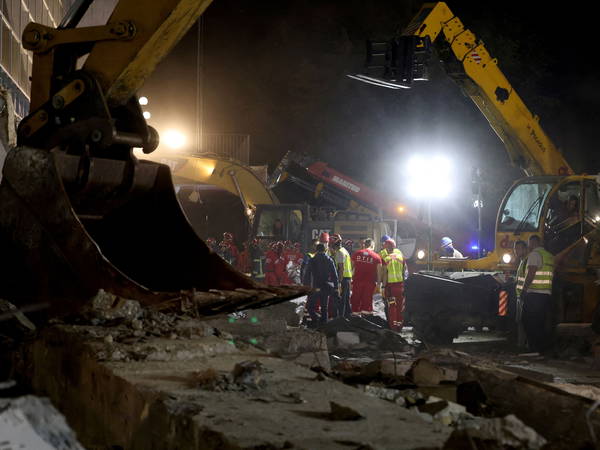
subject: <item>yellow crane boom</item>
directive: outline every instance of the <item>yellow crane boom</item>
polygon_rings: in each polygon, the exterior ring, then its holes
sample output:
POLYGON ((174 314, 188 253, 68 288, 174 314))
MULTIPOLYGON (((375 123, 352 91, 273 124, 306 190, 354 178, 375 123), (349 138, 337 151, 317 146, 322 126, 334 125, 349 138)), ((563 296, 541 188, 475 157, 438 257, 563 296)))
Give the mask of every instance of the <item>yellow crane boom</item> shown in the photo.
POLYGON ((441 35, 464 72, 459 74, 450 74, 477 106, 489 122, 493 129, 503 142, 512 163, 522 169, 528 176, 541 175, 568 175, 574 172, 561 153, 539 124, 539 116, 532 113, 498 67, 498 61, 492 57, 484 45, 452 12, 445 2, 425 3, 399 37, 387 43, 383 52, 375 45, 366 65, 372 68, 384 68, 384 75, 379 78, 361 75, 352 76, 357 79, 389 88, 408 88, 413 80, 428 79, 422 72, 421 62, 415 56, 429 53, 429 48, 441 35), (382 65, 372 64, 378 58, 386 58, 387 62, 382 65))

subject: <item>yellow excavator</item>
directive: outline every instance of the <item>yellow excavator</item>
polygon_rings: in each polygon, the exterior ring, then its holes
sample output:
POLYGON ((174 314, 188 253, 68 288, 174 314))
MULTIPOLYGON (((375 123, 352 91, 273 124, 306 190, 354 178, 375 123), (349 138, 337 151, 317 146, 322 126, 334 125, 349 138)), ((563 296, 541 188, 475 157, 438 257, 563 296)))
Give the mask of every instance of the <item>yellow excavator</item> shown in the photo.
POLYGON ((530 112, 481 41, 455 16, 444 2, 425 3, 407 27, 397 36, 388 41, 368 43, 366 71, 351 77, 367 83, 398 90, 410 88, 414 82, 429 80, 428 67, 434 49, 446 72, 475 103, 504 144, 512 163, 522 169, 526 177, 515 182, 504 197, 497 216, 495 250, 483 258, 471 260, 434 259, 432 271, 422 271, 410 277, 407 283, 407 314, 419 335, 430 342, 451 342, 467 325, 494 326, 508 317, 505 301, 508 293, 514 300, 515 257, 512 252, 514 242, 536 234, 542 238, 545 247, 555 255, 556 269, 553 285, 553 295, 556 305, 556 323, 592 323, 599 312, 600 287, 597 282, 600 268, 600 201, 598 176, 575 175, 564 157, 541 127, 537 116, 530 112))
POLYGON ((168 165, 135 158, 133 148, 141 148, 146 155, 156 149, 159 141, 158 133, 143 119, 136 92, 158 64, 210 4, 211 0, 159 0, 148 2, 141 9, 137 0, 119 0, 105 26, 77 27, 93 0, 77 0, 57 29, 30 22, 23 31, 23 47, 33 53, 30 102, 30 112, 20 123, 17 130, 17 145, 6 156, 0 188, 0 246, 3 256, 0 295, 19 304, 43 300, 51 305, 52 312, 73 312, 100 289, 150 305, 186 297, 195 303, 196 310, 202 314, 213 314, 260 306, 301 295, 302 288, 267 288, 238 273, 209 249, 193 230, 179 206, 168 165))

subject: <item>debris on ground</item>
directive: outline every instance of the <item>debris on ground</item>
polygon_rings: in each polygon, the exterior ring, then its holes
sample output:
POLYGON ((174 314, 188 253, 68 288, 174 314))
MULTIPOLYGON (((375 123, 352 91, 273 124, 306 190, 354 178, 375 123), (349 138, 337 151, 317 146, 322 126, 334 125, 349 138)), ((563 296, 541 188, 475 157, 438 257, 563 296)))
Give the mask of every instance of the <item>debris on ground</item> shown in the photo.
POLYGON ((257 389, 265 386, 265 382, 262 378, 262 374, 264 370, 263 365, 258 361, 244 361, 236 364, 232 372, 233 382, 241 386, 257 389))
POLYGON ((364 416, 363 416, 355 410, 349 407, 341 405, 337 403, 332 401, 330 404, 330 408, 329 419, 335 421, 353 421, 357 420, 364 419, 364 416))

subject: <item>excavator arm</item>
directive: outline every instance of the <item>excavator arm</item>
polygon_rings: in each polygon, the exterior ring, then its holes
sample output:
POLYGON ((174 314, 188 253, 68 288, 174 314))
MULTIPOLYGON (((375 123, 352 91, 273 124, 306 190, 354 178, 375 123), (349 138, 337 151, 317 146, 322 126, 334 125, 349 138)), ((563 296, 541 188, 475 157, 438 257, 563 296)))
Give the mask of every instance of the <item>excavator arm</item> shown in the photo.
POLYGON ((409 88, 413 81, 428 80, 427 63, 433 44, 442 40, 449 49, 446 61, 446 70, 478 107, 502 141, 513 164, 519 167, 528 175, 568 175, 573 173, 571 167, 540 125, 538 116, 531 113, 498 66, 498 61, 490 55, 482 42, 455 16, 444 2, 425 3, 399 37, 386 42, 368 43, 367 74, 353 75, 355 79, 390 88, 409 88))
POLYGON ((235 270, 209 249, 196 234, 182 211, 176 196, 169 165, 135 158, 133 148, 141 148, 147 154, 158 147, 158 133, 146 124, 135 93, 155 67, 210 4, 210 0, 157 0, 141 4, 135 0, 119 0, 106 25, 76 28, 92 0, 78 0, 57 29, 30 22, 23 32, 23 46, 33 52, 32 84, 30 114, 20 122, 17 132, 17 145, 6 157, 0 189, 0 246, 3 251, 0 268, 6 281, 0 284, 0 295, 17 303, 44 299, 51 302, 55 313, 71 313, 102 289, 123 298, 135 299, 148 305, 191 300, 198 314, 215 314, 261 306, 301 295, 304 289, 272 289, 258 284, 235 270))

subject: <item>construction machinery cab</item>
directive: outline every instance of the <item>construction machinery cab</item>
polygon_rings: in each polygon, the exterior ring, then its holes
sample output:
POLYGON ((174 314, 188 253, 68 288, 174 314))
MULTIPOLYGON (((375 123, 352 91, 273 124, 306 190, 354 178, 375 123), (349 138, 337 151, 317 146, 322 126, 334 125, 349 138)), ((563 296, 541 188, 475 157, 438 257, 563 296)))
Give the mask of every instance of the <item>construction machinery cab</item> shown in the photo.
POLYGON ((286 241, 299 242, 306 246, 307 240, 304 231, 304 225, 309 213, 307 205, 287 205, 257 205, 254 223, 253 224, 252 235, 260 240, 273 241, 286 241))

